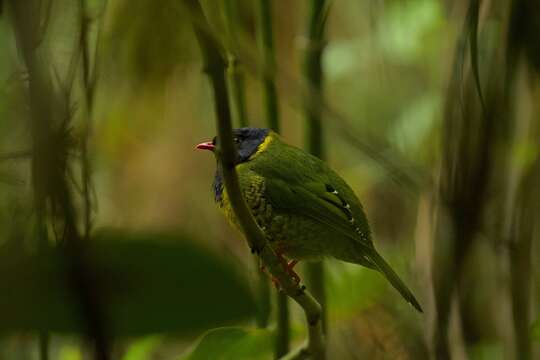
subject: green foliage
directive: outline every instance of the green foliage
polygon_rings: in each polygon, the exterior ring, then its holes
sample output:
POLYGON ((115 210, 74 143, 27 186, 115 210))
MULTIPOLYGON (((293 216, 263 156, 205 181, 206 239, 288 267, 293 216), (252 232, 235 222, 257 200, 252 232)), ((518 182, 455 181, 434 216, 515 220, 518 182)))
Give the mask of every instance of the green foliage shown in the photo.
POLYGON ((386 285, 382 276, 374 271, 351 264, 336 262, 330 262, 327 278, 328 304, 328 311, 338 317, 346 317, 360 309, 364 309, 376 303, 378 298, 380 298, 386 285))
POLYGON ((504 346, 500 343, 495 343, 483 342, 478 344, 471 347, 468 351, 469 359, 474 360, 504 360, 504 346))
MULTIPOLYGON (((470 359, 538 359, 540 324, 537 313, 538 273, 538 226, 539 132, 540 8, 538 0, 480 1, 476 0, 334 1, 322 20, 313 22, 317 34, 325 24, 325 40, 320 48, 311 44, 305 30, 315 1, 266 1, 272 8, 273 59, 264 59, 256 40, 260 33, 256 0, 229 0, 222 3, 236 7, 230 17, 212 0, 191 0, 202 5, 210 24, 202 32, 214 35, 231 61, 228 73, 240 83, 234 108, 249 115, 249 124, 264 125, 266 106, 261 100, 266 67, 274 74, 283 137, 298 146, 303 143, 302 113, 307 95, 313 95, 323 118, 326 159, 344 177, 361 200, 373 231, 374 243, 419 294, 429 314, 439 314, 440 318, 423 318, 408 307, 378 273, 352 264, 328 261, 325 281, 328 297, 328 349, 332 359, 351 360, 359 357, 424 359, 445 341, 452 354, 464 352, 470 359), (320 99, 317 84, 301 76, 305 53, 323 49, 324 100, 320 99), (458 320, 447 328, 444 318, 451 310, 458 320), (463 264, 453 270, 453 256, 463 254, 463 264), (487 119, 496 126, 489 134, 481 125, 487 119), (513 313, 497 311, 511 304, 513 313), (485 101, 483 110, 479 101, 479 88, 485 101), (454 245, 475 243, 467 248, 454 245)), ((243 326, 256 310, 242 279, 222 257, 202 250, 207 247, 222 249, 255 277, 253 259, 240 235, 230 230, 213 206, 209 189, 215 162, 193 153, 193 145, 214 135, 211 90, 200 71, 202 66, 191 21, 184 1, 118 0, 0 0, 0 166, 0 359, 47 359, 38 342, 41 328, 52 329, 47 346, 49 359, 76 360, 92 358, 89 342, 102 332, 99 316, 93 332, 84 325, 80 302, 87 291, 99 298, 98 304, 83 309, 103 316, 112 344, 103 347, 116 360, 177 359, 201 333, 218 326, 243 326), (84 244, 85 268, 93 272, 91 286, 73 286, 73 261, 61 249, 35 254, 36 190, 66 180, 64 191, 72 197, 74 227, 82 234, 85 209, 91 228, 115 225, 132 230, 178 228, 205 238, 199 245, 180 235, 104 233, 84 244), (70 142, 67 167, 48 157, 64 146, 43 147, 32 157, 33 141, 45 132, 31 130, 34 117, 37 124, 68 124, 70 142), (88 50, 90 68, 95 70, 95 95, 90 113, 85 96, 82 46, 88 50), (39 63, 31 75, 22 50, 27 40, 39 63), (24 11, 24 19, 16 21, 13 9, 24 2, 37 12, 24 11), (33 177, 36 168, 62 175, 33 177), (28 40, 14 28, 36 30, 28 40), (84 155, 80 146, 88 129, 89 137, 84 155), (84 4, 87 24, 83 25, 79 4, 84 4), (80 174, 83 163, 89 165, 87 174, 80 174), (87 31, 87 44, 79 31, 87 31), (86 189, 90 207, 84 206, 86 189), (75 333, 74 340, 61 333, 75 333), (50 82, 44 90, 40 81, 50 82)), ((183 359, 271 359, 273 335, 243 328, 222 328, 209 331, 183 359)), ((51 245, 63 237, 64 215, 72 213, 47 204, 43 218, 51 245)), ((304 317, 295 303, 290 308, 293 340, 305 339, 304 317)), ((300 274, 310 293, 315 291, 305 272, 300 274)))
POLYGON ((272 334, 269 330, 257 329, 245 329, 237 327, 226 327, 211 330, 204 334, 192 350, 186 355, 180 358, 180 360, 205 360, 209 359, 222 360, 260 360, 272 358, 273 342, 273 338, 272 334))
POLYGON ((151 354, 162 342, 162 337, 158 336, 150 336, 136 341, 128 347, 125 354, 122 358, 122 360, 145 360, 150 358, 151 354))
POLYGON ((106 50, 112 53, 114 61, 106 65, 119 67, 115 68, 135 81, 146 81, 160 83, 166 76, 170 74, 179 63, 193 60, 194 48, 195 44, 192 37, 189 20, 186 16, 186 12, 179 1, 162 1, 159 6, 155 6, 155 2, 147 0, 134 2, 122 0, 108 6, 117 20, 113 23, 112 36, 105 38, 106 50), (118 63, 118 58, 124 59, 124 63, 118 63))
MULTIPOLYGON (((89 244, 86 255, 91 268, 96 286, 101 292, 100 299, 105 304, 103 310, 109 331, 116 336, 139 336, 154 333, 192 333, 214 326, 251 317, 255 312, 255 307, 249 291, 228 262, 205 251, 182 236, 171 234, 133 234, 117 231, 107 231, 100 234, 89 244)), ((22 255, 4 248, 0 256, 0 293, 4 294, 0 299, 0 332, 8 332, 18 330, 44 329, 54 332, 82 332, 84 328, 79 306, 69 282, 69 269, 61 251, 51 250, 44 254, 22 255)))

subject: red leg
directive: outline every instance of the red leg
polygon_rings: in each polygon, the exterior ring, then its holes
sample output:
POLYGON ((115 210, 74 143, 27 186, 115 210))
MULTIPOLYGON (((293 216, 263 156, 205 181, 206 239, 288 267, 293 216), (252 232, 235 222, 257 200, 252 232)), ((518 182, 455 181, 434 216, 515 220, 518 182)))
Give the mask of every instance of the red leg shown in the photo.
POLYGON ((283 265, 288 274, 292 277, 296 284, 300 283, 301 280, 299 275, 293 270, 295 265, 298 263, 298 260, 292 260, 289 262, 283 257, 284 251, 284 250, 279 248, 276 250, 276 254, 283 265))
MULTIPOLYGON (((301 280, 300 276, 294 271, 294 267, 298 262, 298 260, 291 260, 289 263, 283 256, 285 251, 280 248, 276 249, 276 254, 279 260, 282 264, 287 273, 289 274, 296 284, 299 284, 301 280)), ((273 283, 277 290, 280 290, 281 286, 278 279, 275 278, 269 274, 273 283)), ((266 271, 264 264, 261 264, 261 271, 266 271)))
POLYGON ((294 267, 298 262, 298 260, 291 260, 287 265, 287 271, 292 278, 293 278, 297 285, 298 284, 299 284, 301 280, 299 275, 294 271, 294 267))

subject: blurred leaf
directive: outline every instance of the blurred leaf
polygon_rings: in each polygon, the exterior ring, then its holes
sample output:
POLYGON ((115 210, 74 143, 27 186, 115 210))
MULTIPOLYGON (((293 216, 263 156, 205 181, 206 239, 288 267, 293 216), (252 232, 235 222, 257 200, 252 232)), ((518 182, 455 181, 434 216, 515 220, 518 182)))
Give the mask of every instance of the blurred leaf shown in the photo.
POLYGON ((377 34, 377 41, 382 50, 389 58, 402 62, 411 62, 419 58, 425 48, 424 39, 429 33, 434 31, 439 25, 441 17, 441 6, 438 2, 423 0, 417 0, 404 3, 400 2, 394 2, 389 5, 384 14, 383 18, 379 22, 379 26, 377 34))
POLYGON ((437 119, 437 115, 441 108, 441 99, 437 96, 429 95, 418 98, 405 109, 397 120, 394 129, 390 134, 390 138, 404 154, 414 154, 417 158, 427 139, 432 137, 433 132, 437 119))
MULTIPOLYGON (((381 274, 376 271, 354 264, 335 261, 329 261, 327 276, 328 312, 337 318, 345 318, 378 304, 398 309, 403 312, 404 316, 417 316, 412 308, 392 287, 381 274)), ((402 279, 411 289, 413 293, 417 293, 414 283, 407 276, 406 265, 403 261, 403 258, 398 257, 399 251, 395 250, 395 255, 388 249, 384 249, 382 252, 387 260, 402 279)))
POLYGON ((337 316, 347 316, 352 313, 356 313, 360 309, 366 308, 377 302, 384 292, 385 283, 382 277, 376 272, 354 264, 332 261, 328 267, 327 285, 328 301, 328 312, 337 316))
POLYGON ((192 350, 186 355, 180 358, 182 360, 204 360, 208 359, 221 360, 260 360, 272 358, 273 342, 273 338, 272 334, 269 330, 255 329, 246 329, 235 327, 227 327, 210 330, 204 334, 192 350))
POLYGON ((58 360, 82 360, 82 356, 81 351, 78 346, 69 345, 65 345, 60 348, 58 356, 58 360))
MULTIPOLYGON (((132 234, 116 231, 103 232, 90 243, 86 255, 87 263, 91 265, 94 284, 100 291, 99 298, 104 305, 105 320, 110 332, 117 336, 138 336, 155 333, 190 333, 251 317, 256 312, 250 291, 233 269, 224 259, 206 252, 182 236, 167 234, 132 234)), ((30 256, 10 253, 4 249, 0 255, 0 332, 41 329, 56 332, 81 332, 84 328, 77 297, 68 281, 68 265, 60 252, 51 250, 47 253, 30 256)))
POLYGON ((151 358, 151 353, 162 343, 162 338, 158 336, 151 336, 134 342, 128 347, 125 354, 121 360, 143 360, 151 358))
POLYGON ((505 350, 502 344, 494 342, 482 342, 470 347, 468 350, 469 359, 474 360, 501 360, 505 358, 504 356, 505 350))
POLYGON ((533 324, 531 328, 531 337, 533 341, 535 341, 540 342, 540 319, 537 319, 533 324))
POLYGON ((110 31, 104 39, 104 47, 110 53, 107 66, 117 67, 123 76, 123 80, 161 82, 180 64, 191 61, 195 58, 196 50, 189 19, 186 17, 187 13, 178 1, 174 0, 161 1, 160 6, 155 6, 155 2, 151 0, 134 1, 119 0, 108 6, 112 26, 110 31))

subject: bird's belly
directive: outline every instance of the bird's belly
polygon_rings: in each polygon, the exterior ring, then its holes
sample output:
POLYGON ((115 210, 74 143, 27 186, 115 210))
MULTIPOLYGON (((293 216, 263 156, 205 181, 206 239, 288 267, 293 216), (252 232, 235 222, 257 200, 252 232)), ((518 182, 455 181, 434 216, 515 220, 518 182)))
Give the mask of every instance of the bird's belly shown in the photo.
MULTIPOLYGON (((330 255, 334 255, 332 249, 332 244, 336 245, 342 243, 339 239, 335 239, 338 235, 322 224, 303 216, 275 211, 262 195, 261 189, 256 186, 252 186, 243 192, 248 206, 251 210, 256 221, 265 234, 268 241, 275 251, 283 254, 290 259, 303 260, 317 260, 330 255)), ((218 204, 227 218, 237 229, 241 230, 230 204, 226 191, 223 192, 222 201, 218 204)))

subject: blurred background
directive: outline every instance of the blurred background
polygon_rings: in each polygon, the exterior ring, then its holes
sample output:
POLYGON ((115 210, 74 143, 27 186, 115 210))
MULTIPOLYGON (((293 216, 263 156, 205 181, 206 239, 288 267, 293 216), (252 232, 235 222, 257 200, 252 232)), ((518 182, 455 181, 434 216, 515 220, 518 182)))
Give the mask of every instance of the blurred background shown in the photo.
MULTIPOLYGON (((230 87, 243 85, 244 117, 233 105, 235 124, 268 127, 266 80, 274 82, 280 133, 289 143, 306 148, 312 110, 320 120, 325 160, 349 183, 363 203, 379 250, 416 294, 425 311, 418 315, 375 271, 330 260, 325 261, 328 359, 533 359, 540 356, 540 271, 539 262, 540 188, 540 4, 533 0, 477 1, 408 0, 346 1, 201 1, 210 33, 219 41, 236 74, 229 77, 230 87), (314 44, 320 50, 322 82, 312 81, 305 65, 314 44), (270 61, 260 38, 261 22, 267 19, 273 36, 270 61), (308 29, 317 3, 322 4, 315 40, 308 29)), ((0 355, 0 359, 275 359, 276 297, 259 270, 242 235, 231 228, 215 206, 211 189, 215 168, 214 156, 195 150, 195 145, 216 135, 212 94, 193 31, 194 19, 181 0, 69 0, 0 0, 0 355)), ((301 308, 290 303, 290 348, 300 345, 307 334, 301 308)))

